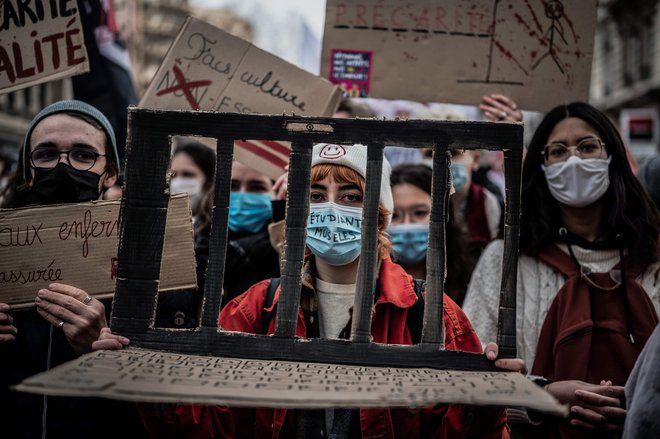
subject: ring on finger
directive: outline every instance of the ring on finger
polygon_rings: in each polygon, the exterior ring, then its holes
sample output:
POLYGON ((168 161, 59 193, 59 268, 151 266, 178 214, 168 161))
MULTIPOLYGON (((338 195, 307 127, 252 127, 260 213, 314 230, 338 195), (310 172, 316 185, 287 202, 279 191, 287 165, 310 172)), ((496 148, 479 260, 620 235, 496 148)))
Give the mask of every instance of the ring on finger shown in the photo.
POLYGON ((87 295, 83 300, 82 302, 86 305, 90 305, 88 304, 94 299, 89 295, 87 295))
POLYGON ((60 321, 57 326, 58 329, 63 330, 64 325, 65 323, 64 321, 60 321))
POLYGON ((499 120, 505 120, 508 115, 509 114, 505 111, 502 111, 499 116, 499 120))

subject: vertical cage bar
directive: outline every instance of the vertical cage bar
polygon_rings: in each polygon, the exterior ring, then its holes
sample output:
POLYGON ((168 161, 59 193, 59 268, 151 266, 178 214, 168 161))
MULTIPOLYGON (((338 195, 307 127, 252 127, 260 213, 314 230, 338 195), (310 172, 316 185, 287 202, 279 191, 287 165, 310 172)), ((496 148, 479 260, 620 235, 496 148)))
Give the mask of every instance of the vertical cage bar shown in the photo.
POLYGON ((432 200, 432 207, 429 228, 429 239, 426 264, 427 274, 427 283, 425 301, 423 329, 421 343, 428 345, 436 345, 440 348, 444 347, 443 297, 446 269, 446 232, 445 227, 448 211, 447 207, 450 187, 450 176, 448 155, 445 148, 436 144, 433 153, 432 200))
POLYGON ((361 254, 359 262, 354 307, 351 340, 358 343, 367 343, 371 341, 371 322, 374 299, 374 293, 377 276, 378 248, 378 229, 379 207, 383 160, 383 144, 368 144, 367 149, 367 165, 366 180, 363 209, 361 254))
POLYGON ((229 203, 231 184, 231 175, 233 156, 233 140, 225 138, 217 139, 215 175, 215 190, 212 217, 212 225, 209 244, 209 263, 207 269, 202 308, 202 327, 217 327, 220 308, 221 304, 227 241, 227 233, 229 203))
POLYGON ((281 278, 281 286, 276 320, 275 337, 294 338, 300 301, 301 277, 305 246, 307 224, 309 213, 309 206, 312 150, 313 146, 311 140, 303 140, 292 143, 290 158, 290 169, 288 179, 288 186, 297 190, 288 190, 287 199, 285 235, 285 242, 283 256, 283 270, 281 278))
POLYGON ((154 322, 159 282, 162 253, 169 198, 169 192, 167 184, 167 172, 170 161, 169 135, 165 132, 146 126, 135 109, 130 109, 128 122, 127 163, 125 170, 125 191, 121 202, 117 276, 111 323, 112 330, 120 333, 145 332, 154 322))
POLYGON ((505 197, 504 251, 502 265, 502 276, 500 292, 500 302, 498 316, 498 325, 497 342, 499 346, 499 356, 503 358, 517 358, 516 333, 516 302, 518 257, 517 253, 519 246, 520 220, 521 171, 522 163, 522 150, 517 151, 508 149, 504 151, 505 197))

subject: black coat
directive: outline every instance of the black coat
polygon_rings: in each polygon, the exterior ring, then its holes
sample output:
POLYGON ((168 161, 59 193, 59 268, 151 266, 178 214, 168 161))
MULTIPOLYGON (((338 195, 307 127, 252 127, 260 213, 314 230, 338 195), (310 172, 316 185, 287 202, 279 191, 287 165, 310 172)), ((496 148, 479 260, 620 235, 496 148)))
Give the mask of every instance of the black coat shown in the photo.
MULTIPOLYGON (((33 309, 11 312, 18 333, 15 341, 0 345, 0 419, 0 436, 4 438, 25 438, 38 439, 42 437, 42 416, 44 412, 44 401, 46 406, 45 414, 46 438, 106 438, 111 439, 148 437, 133 403, 94 398, 50 397, 13 391, 8 388, 24 379, 48 369, 48 362, 52 368, 79 357, 71 348, 63 332, 53 327, 33 309), (50 344, 50 358, 48 354, 50 344)), ((104 301, 108 320, 110 312, 110 301, 104 301)))

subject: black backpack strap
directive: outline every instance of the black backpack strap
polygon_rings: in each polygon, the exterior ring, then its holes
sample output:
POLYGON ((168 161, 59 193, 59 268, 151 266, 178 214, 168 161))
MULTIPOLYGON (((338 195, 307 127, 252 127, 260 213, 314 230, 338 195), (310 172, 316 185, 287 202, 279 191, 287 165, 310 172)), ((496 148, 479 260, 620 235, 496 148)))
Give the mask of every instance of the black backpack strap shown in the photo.
POLYGON ((424 280, 414 279, 414 290, 418 300, 409 309, 407 315, 407 325, 413 344, 417 344, 421 341, 424 313, 424 292, 426 287, 426 283, 424 280))
POLYGON ((272 307, 276 291, 280 283, 281 278, 277 277, 278 278, 271 278, 268 286, 262 312, 261 319, 260 330, 260 334, 267 334, 271 324, 274 314, 275 309, 267 310, 267 309, 272 307))

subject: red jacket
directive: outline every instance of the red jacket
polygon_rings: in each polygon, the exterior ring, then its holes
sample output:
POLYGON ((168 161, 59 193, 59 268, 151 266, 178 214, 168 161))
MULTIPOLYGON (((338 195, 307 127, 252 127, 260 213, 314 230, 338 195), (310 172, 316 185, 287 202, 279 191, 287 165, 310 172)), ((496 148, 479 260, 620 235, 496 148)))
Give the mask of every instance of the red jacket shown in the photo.
MULTIPOLYGON (((233 437, 286 438, 295 437, 294 417, 285 409, 229 409, 224 407, 202 406, 172 406, 163 410, 151 405, 142 405, 141 410, 145 423, 154 437, 162 438, 173 437, 205 438, 212 437, 228 438, 233 437)), ((363 438, 509 438, 504 409, 450 406, 437 406, 423 409, 360 409, 360 425, 363 438)), ((411 338, 406 325, 407 310, 417 301, 412 278, 398 265, 389 260, 382 261, 379 278, 380 294, 376 303, 372 323, 373 342, 393 344, 411 344, 411 338)), ((269 279, 256 284, 247 291, 227 304, 220 314, 219 324, 227 330, 254 333, 258 332, 269 279)), ((463 312, 446 294, 444 298, 445 349, 475 352, 481 352, 481 344, 469 321, 463 312)), ((299 309, 296 335, 303 337, 307 334, 303 311, 299 309)), ((268 334, 274 332, 275 321, 273 317, 268 334)), ((274 304, 278 301, 279 289, 275 294, 274 304)))

